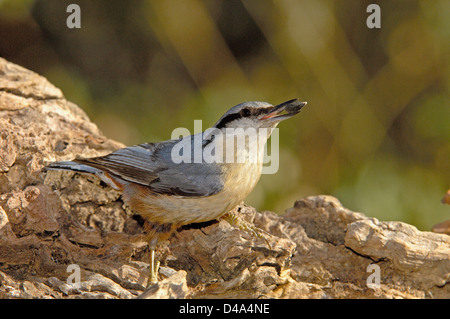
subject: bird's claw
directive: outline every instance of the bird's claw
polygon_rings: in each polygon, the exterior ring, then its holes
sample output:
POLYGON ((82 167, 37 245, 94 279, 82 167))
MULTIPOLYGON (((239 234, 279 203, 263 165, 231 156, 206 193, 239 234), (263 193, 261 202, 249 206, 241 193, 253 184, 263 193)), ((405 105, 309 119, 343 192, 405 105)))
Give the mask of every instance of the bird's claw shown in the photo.
POLYGON ((228 213, 222 217, 225 220, 232 225, 239 228, 239 229, 247 232, 251 234, 256 237, 264 239, 270 250, 272 250, 271 244, 270 243, 267 237, 271 237, 271 234, 270 234, 263 230, 251 224, 232 213, 228 213))

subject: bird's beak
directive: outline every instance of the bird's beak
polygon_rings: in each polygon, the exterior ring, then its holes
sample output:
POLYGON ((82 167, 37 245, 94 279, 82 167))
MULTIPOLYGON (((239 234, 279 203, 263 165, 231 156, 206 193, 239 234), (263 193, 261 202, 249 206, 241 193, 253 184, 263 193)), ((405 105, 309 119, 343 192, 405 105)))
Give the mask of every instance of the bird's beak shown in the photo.
POLYGON ((306 102, 302 102, 297 99, 293 99, 273 107, 273 109, 268 113, 263 115, 258 119, 263 120, 269 120, 267 119, 273 120, 280 121, 291 117, 299 113, 302 108, 308 103, 306 102))

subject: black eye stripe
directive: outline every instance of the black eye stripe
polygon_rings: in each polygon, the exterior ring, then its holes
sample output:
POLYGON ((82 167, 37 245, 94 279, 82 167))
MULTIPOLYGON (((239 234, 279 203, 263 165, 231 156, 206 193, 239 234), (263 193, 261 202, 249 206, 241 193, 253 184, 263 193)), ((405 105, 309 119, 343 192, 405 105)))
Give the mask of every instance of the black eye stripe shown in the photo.
POLYGON ((238 113, 234 113, 226 116, 216 125, 216 128, 220 129, 226 126, 227 123, 231 122, 236 119, 241 118, 241 115, 238 113))
POLYGON ((224 127, 229 123, 237 119, 250 116, 258 116, 268 112, 273 109, 273 105, 269 107, 259 108, 245 108, 241 110, 237 113, 233 113, 226 116, 215 126, 216 128, 220 129, 224 127), (247 113, 249 114, 243 114, 245 113, 243 112, 247 113))
POLYGON ((273 107, 265 107, 267 108, 263 108, 253 109, 252 115, 258 116, 263 114, 267 113, 273 109, 273 107))

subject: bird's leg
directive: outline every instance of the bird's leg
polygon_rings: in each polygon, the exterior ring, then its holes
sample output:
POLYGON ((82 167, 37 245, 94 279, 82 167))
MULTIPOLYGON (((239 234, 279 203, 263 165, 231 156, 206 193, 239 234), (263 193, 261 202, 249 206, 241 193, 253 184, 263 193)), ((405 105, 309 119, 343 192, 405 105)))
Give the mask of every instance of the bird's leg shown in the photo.
POLYGON ((160 262, 158 261, 155 262, 155 249, 153 248, 151 248, 150 253, 150 274, 148 280, 147 287, 149 287, 157 283, 158 281, 158 277, 157 279, 159 268, 160 262))
POLYGON ((255 226, 242 219, 233 213, 229 212, 222 217, 222 218, 232 225, 239 228, 241 230, 247 231, 248 232, 254 236, 260 238, 264 239, 270 250, 272 249, 269 240, 266 238, 272 235, 255 226))
POLYGON ((156 260, 155 262, 155 256, 156 244, 157 240, 153 239, 149 242, 150 254, 150 272, 147 284, 147 288, 157 283, 158 281, 158 274, 160 262, 156 260))
POLYGON ((147 286, 148 287, 157 283, 158 281, 158 274, 160 263, 159 261, 155 260, 155 251, 158 243, 162 241, 166 241, 170 236, 174 232, 178 226, 172 223, 161 223, 146 221, 145 228, 148 234, 149 241, 150 257, 150 273, 147 286))

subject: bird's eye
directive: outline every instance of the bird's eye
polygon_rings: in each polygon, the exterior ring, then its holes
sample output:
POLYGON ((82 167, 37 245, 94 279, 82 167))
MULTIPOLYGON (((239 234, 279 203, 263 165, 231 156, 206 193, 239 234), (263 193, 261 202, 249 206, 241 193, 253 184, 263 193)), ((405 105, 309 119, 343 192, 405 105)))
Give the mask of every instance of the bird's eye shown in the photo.
POLYGON ((241 111, 241 115, 244 117, 247 117, 251 115, 251 111, 250 110, 245 108, 246 109, 242 109, 241 111))

